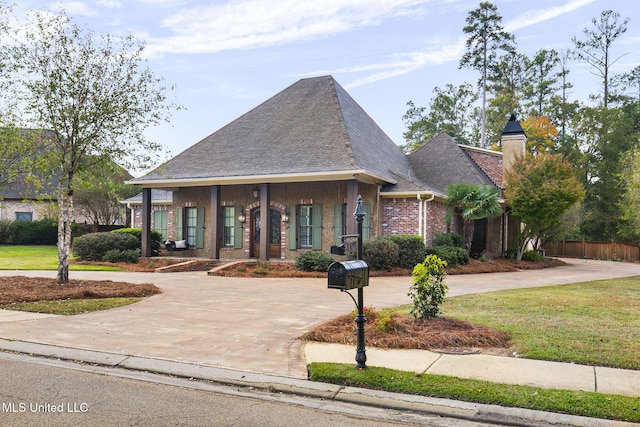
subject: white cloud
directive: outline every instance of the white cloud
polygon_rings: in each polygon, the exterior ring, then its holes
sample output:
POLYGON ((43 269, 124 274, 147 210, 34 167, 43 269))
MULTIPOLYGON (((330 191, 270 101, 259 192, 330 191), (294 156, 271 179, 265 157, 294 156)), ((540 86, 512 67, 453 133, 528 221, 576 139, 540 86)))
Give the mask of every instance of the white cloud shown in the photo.
POLYGON ((564 14, 572 12, 581 7, 586 6, 594 2, 596 0, 572 0, 562 5, 550 7, 546 9, 534 10, 530 10, 511 20, 504 26, 506 31, 511 32, 560 16, 564 14))
POLYGON ((54 4, 54 10, 63 10, 67 12, 71 16, 94 16, 98 13, 96 11, 91 9, 87 4, 81 1, 61 1, 54 4))
POLYGON ((162 39, 157 39, 149 43, 148 51, 152 54, 177 53, 214 53, 227 50, 259 48, 328 36, 362 27, 378 25, 382 20, 407 13, 407 9, 431 1, 429 0, 332 0, 316 1, 282 0, 276 2, 269 0, 232 0, 222 5, 209 5, 180 10, 161 23, 175 35, 162 39))

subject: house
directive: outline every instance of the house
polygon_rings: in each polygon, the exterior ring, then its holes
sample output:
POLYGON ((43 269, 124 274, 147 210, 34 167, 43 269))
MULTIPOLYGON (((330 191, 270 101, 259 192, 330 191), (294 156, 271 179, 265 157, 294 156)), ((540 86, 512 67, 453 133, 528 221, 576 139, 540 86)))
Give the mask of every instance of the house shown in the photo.
MULTIPOLYGON (((45 157, 47 149, 52 143, 53 132, 30 129, 21 129, 10 136, 31 149, 26 153, 14 155, 20 165, 15 167, 17 171, 15 176, 4 175, 0 177, 0 220, 16 221, 14 220, 33 221, 48 218, 58 218, 58 208, 59 174, 34 169, 29 163, 36 163, 45 157)), ((120 207, 108 193, 108 188, 101 188, 97 185, 103 181, 107 184, 120 183, 132 177, 125 169, 115 163, 108 165, 109 172, 100 174, 101 179, 85 180, 91 184, 85 187, 77 185, 74 192, 74 222, 88 224, 94 226, 103 225, 110 226, 123 223, 124 219, 120 207)))
MULTIPOLYGON (((151 210, 150 225, 151 229, 158 231, 162 235, 165 240, 169 238, 169 229, 173 227, 173 211, 172 207, 173 203, 172 195, 171 191, 156 189, 152 189, 151 192, 152 205, 151 210)), ((130 227, 135 228, 142 228, 143 224, 142 219, 142 192, 132 197, 119 201, 130 210, 130 227)))
MULTIPOLYGON (((501 186, 502 153, 459 145, 445 134, 441 134, 410 155, 405 155, 356 102, 331 76, 302 79, 184 151, 146 175, 128 182, 142 187, 143 254, 150 255, 149 238, 154 190, 173 191, 174 225, 168 229, 169 239, 186 240, 189 250, 184 255, 219 259, 295 259, 301 251, 315 250, 328 251, 332 245, 340 244, 343 236, 357 233, 353 215, 358 194, 362 196, 364 209, 363 238, 394 234, 420 234, 429 245, 437 234, 446 230, 443 220, 446 185, 456 182, 486 183, 501 186)), ((504 251, 504 217, 487 222, 479 229, 476 247, 496 255, 504 251)), ((508 136, 524 146, 524 132, 508 136)))

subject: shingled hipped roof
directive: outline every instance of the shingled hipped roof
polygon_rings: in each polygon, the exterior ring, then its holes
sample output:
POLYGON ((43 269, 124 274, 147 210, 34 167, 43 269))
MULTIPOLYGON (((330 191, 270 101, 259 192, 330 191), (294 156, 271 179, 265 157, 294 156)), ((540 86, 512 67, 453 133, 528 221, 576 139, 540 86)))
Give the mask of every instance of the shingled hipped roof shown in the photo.
POLYGON ((175 185, 205 185, 260 182, 276 182, 343 179, 354 176, 363 181, 394 184, 410 176, 410 164, 402 151, 330 75, 300 80, 176 156, 152 172, 130 182, 149 187, 165 187, 175 185))

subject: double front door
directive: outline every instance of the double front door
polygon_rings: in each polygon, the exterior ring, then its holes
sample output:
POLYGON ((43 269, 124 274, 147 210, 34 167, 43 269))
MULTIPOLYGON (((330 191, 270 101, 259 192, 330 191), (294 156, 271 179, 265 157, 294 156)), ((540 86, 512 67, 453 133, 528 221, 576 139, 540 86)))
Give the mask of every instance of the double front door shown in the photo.
MULTIPOLYGON (((270 208, 269 211, 270 219, 269 223, 268 244, 269 254, 268 258, 280 258, 281 254, 281 213, 279 209, 270 208)), ((251 252, 251 257, 260 258, 261 220, 262 213, 260 207, 252 212, 252 219, 251 223, 252 227, 251 232, 252 239, 251 252)))

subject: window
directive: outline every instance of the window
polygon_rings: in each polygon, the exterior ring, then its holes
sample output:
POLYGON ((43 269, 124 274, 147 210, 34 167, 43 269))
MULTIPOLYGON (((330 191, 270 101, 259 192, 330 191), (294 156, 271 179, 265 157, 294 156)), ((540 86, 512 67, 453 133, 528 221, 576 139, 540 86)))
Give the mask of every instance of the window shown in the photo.
POLYGON ((235 247, 236 220, 236 210, 234 206, 227 207, 223 207, 223 247, 235 247))
POLYGON ((198 220, 197 213, 197 208, 187 207, 185 210, 185 215, 186 241, 189 246, 196 246, 197 224, 198 220))
POLYGON ((33 212, 16 212, 16 221, 32 221, 33 212))
POLYGON ((168 238, 168 211, 164 210, 155 210, 154 213, 154 218, 153 223, 154 225, 153 229, 161 234, 164 241, 168 238))
POLYGON ((312 234, 313 226, 313 205, 299 205, 298 216, 299 219, 298 224, 298 247, 302 249, 309 249, 313 248, 313 232, 312 234))
POLYGON ((288 250, 306 249, 322 250, 322 220, 322 204, 302 204, 300 205, 290 205, 288 209, 290 213, 288 232, 288 250))
POLYGON ((186 240, 190 247, 200 248, 204 248, 204 208, 200 207, 180 207, 176 209, 176 240, 186 240))
MULTIPOLYGON (((342 244, 342 235, 347 235, 347 221, 352 221, 356 228, 357 226, 356 218, 351 211, 350 215, 347 211, 347 204, 344 203, 334 205, 334 244, 338 245, 342 244)), ((363 226, 362 233, 363 240, 367 240, 370 238, 371 222, 371 205, 367 203, 363 203, 363 209, 365 214, 362 225, 363 226)))

